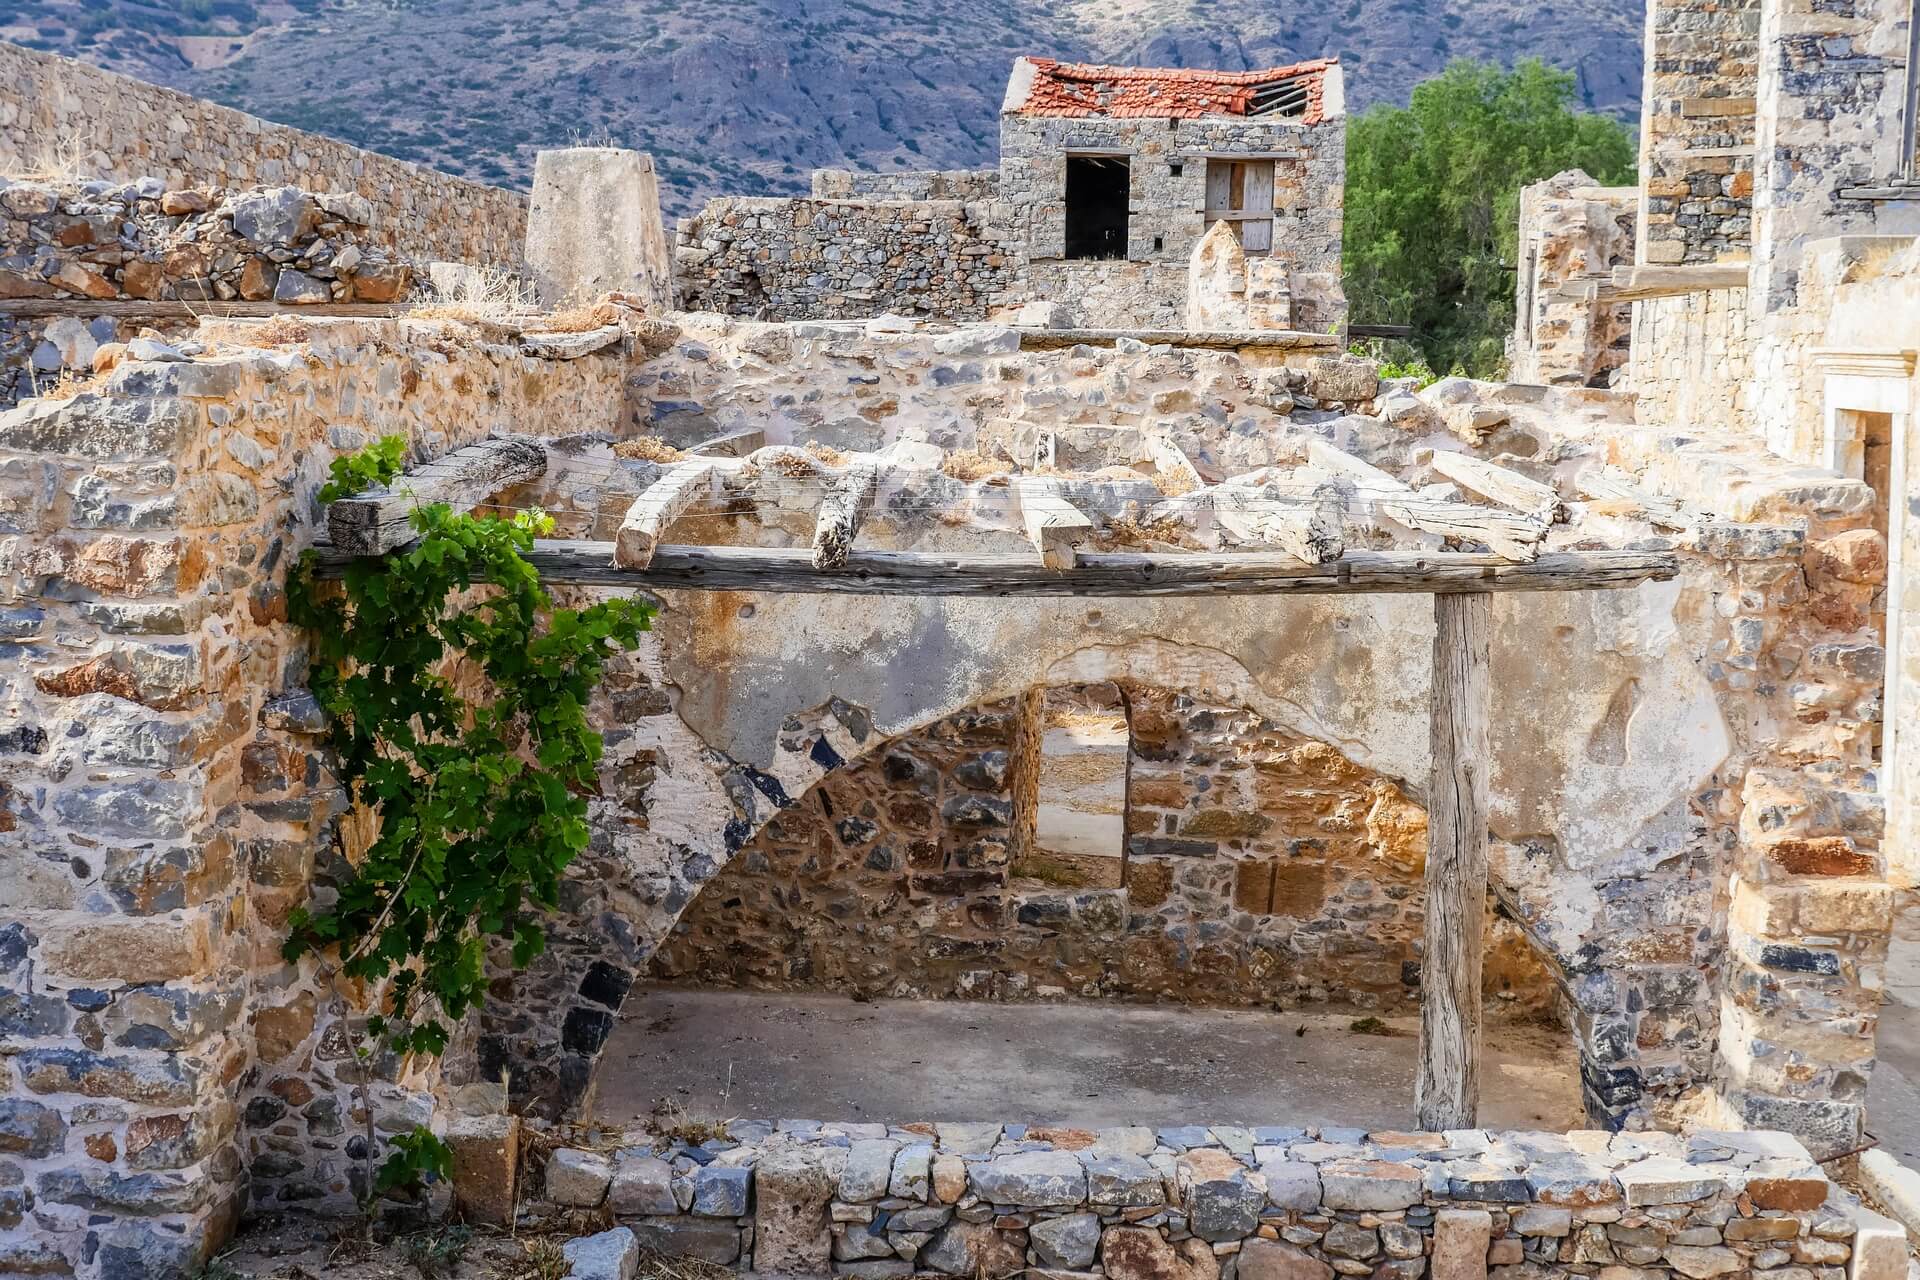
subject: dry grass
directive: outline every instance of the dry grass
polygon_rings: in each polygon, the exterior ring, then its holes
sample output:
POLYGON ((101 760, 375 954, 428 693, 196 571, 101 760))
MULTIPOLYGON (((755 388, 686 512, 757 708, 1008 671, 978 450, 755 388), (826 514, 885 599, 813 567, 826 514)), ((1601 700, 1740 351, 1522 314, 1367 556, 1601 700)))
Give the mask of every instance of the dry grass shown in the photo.
POLYGON ((638 1263, 637 1280, 736 1280, 736 1273, 726 1266, 688 1257, 669 1258, 650 1250, 642 1249, 638 1263))
POLYGON ((804 447, 804 452, 827 466, 841 467, 847 464, 848 456, 844 451, 810 440, 804 447))
POLYGON ((1150 477, 1157 489, 1168 497, 1177 497, 1193 492, 1198 487, 1191 473, 1179 470, 1156 470, 1150 477))
POLYGON ((570 1267, 560 1244, 550 1237, 535 1237, 525 1240, 525 1253, 528 1265, 522 1276, 522 1280, 561 1280, 569 1273, 570 1267))
POLYGON ((622 310, 609 301, 601 301, 593 304, 564 307, 532 320, 536 331, 543 333, 573 333, 586 332, 620 323, 622 310))
POLYGON ((275 347, 299 345, 310 340, 312 335, 311 327, 307 322, 291 315, 279 314, 270 317, 249 335, 257 345, 264 347, 275 347))
POLYGON ((1010 465, 1003 460, 991 457, 976 450, 962 450, 949 453, 943 461, 941 469, 949 477, 965 482, 973 482, 997 475, 1005 475, 1010 469, 1010 465))
POLYGON ((1176 517, 1165 516, 1145 522, 1122 518, 1111 521, 1103 532, 1106 540, 1117 546, 1147 548, 1157 544, 1179 544, 1185 526, 1176 517))
POLYGON ((1866 282, 1879 279, 1889 274, 1903 257, 1907 256, 1911 247, 1909 242, 1902 241, 1895 243, 1882 243, 1871 246, 1850 266, 1844 275, 1849 282, 1866 282))
POLYGON ((706 1142, 727 1137, 729 1121, 692 1116, 677 1099, 662 1099, 656 1102, 646 1126, 648 1131, 656 1140, 656 1146, 663 1149, 667 1145, 676 1141, 692 1146, 698 1146, 706 1142))
POLYGON ((619 458, 643 460, 664 464, 676 462, 687 456, 683 451, 667 444, 657 437, 644 436, 619 442, 613 446, 613 453, 619 458))
POLYGON ((106 381, 105 374, 84 376, 72 369, 62 368, 52 380, 44 384, 30 375, 29 397, 52 401, 65 401, 70 400, 87 391, 96 389, 106 381))
POLYGON ((447 320, 517 330, 536 308, 530 285, 503 269, 489 267, 462 274, 450 293, 414 305, 405 313, 409 318, 447 320))
POLYGON ((38 142, 27 155, 23 168, 13 174, 15 178, 50 183, 65 183, 95 177, 90 158, 93 150, 91 135, 66 135, 61 137, 38 142))

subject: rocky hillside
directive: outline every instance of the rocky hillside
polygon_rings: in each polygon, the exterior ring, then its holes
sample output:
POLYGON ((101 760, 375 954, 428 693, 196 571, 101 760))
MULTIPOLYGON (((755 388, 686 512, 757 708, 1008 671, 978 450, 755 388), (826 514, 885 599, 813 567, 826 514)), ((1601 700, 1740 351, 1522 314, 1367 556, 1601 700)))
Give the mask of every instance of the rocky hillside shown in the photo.
POLYGON ((1564 0, 1335 0, 1309 5, 1260 0, 518 0, 0 0, 0 38, 51 49, 393 154, 495 183, 525 185, 535 149, 572 142, 628 144, 655 154, 678 212, 711 194, 797 192, 813 167, 913 168, 986 166, 995 160, 998 107, 1011 58, 1026 51, 1087 60, 1249 68, 1337 52, 1347 64, 1350 106, 1397 99, 1455 55, 1508 59, 1532 53, 1575 70, 1589 106, 1627 116, 1638 108, 1642 7, 1637 1, 1594 8, 1564 0))

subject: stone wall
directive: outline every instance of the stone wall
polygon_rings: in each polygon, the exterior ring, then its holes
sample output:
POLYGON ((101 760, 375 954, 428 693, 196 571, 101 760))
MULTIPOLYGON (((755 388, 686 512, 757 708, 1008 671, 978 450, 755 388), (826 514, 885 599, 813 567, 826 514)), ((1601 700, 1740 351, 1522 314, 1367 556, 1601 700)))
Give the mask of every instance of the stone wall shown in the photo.
MULTIPOLYGON (((708 886, 657 952, 651 973, 667 980, 922 998, 1111 998, 1268 1007, 1324 1002, 1397 1013, 1417 1004, 1423 922, 1425 814, 1394 782, 1248 712, 1145 686, 1052 690, 954 716, 898 741, 856 767, 823 780, 816 793, 780 816, 708 886), (1102 772, 1116 781, 1109 821, 1078 830, 1047 819, 1102 772), (1120 737, 1107 770, 1084 749, 1086 711, 1116 719, 1120 737), (1030 804, 1020 798, 1020 777, 1032 778, 1030 804)), ((1554 982, 1517 929, 1502 921, 1490 946, 1489 993, 1508 1011, 1552 1009, 1554 982)))
POLYGON ((1752 432, 1756 423, 1750 397, 1754 345, 1745 288, 1698 292, 1632 303, 1630 386, 1636 398, 1636 415, 1641 422, 1677 429, 1689 428, 1715 433, 1752 432))
POLYGON ((884 201, 888 202, 950 200, 970 202, 996 199, 1000 174, 995 170, 907 171, 883 173, 816 168, 811 177, 811 195, 817 199, 884 201))
POLYGON ((727 197, 710 201, 700 213, 680 223, 676 264, 683 308, 776 319, 866 318, 888 312, 957 320, 982 319, 997 306, 1018 300, 1020 250, 1012 227, 996 219, 988 206, 954 201, 882 202, 784 198, 727 197))
POLYGON ((1516 328, 1508 343, 1509 377, 1527 383, 1569 382, 1589 386, 1606 386, 1629 355, 1632 310, 1629 304, 1578 299, 1561 293, 1562 285, 1606 284, 1612 268, 1633 263, 1638 188, 1601 188, 1582 171, 1572 170, 1522 189, 1519 205, 1520 269, 1517 273, 1516 328))
POLYGON ((619 1224, 590 1244, 610 1259, 639 1246, 763 1274, 881 1278, 928 1274, 995 1279, 1033 1270, 1086 1275, 1097 1265, 1110 1280, 1330 1280, 1335 1274, 1401 1280, 1635 1273, 1650 1280, 1784 1272, 1831 1280, 1898 1280, 1906 1265, 1903 1232, 1839 1192, 1792 1138, 1767 1132, 1701 1132, 1696 1135, 1450 1131, 1443 1135, 1286 1126, 1121 1127, 1096 1130, 995 1123, 897 1125, 735 1120, 701 1146, 668 1139, 599 1151, 561 1148, 548 1157, 538 1212, 552 1220, 619 1224))
MULTIPOLYGON (((363 197, 347 193, 309 192, 296 187, 167 189, 156 179, 124 185, 95 182, 33 183, 0 179, 0 297, 75 303, 250 301, 300 306, 342 302, 390 303, 406 297, 416 281, 425 282, 425 264, 401 259, 370 230, 379 217, 363 197)), ((64 373, 85 379, 99 345, 130 339, 157 320, 168 332, 192 329, 191 316, 85 314, 52 317, 0 316, 0 407, 58 383, 64 373)))
POLYGON ((42 172, 74 153, 76 173, 126 184, 154 177, 175 188, 277 186, 292 183, 362 196, 378 215, 371 229, 373 241, 406 257, 513 268, 520 262, 526 230, 526 195, 468 181, 60 57, 0 43, 0 174, 24 175, 42 172))
POLYGON ((1639 165, 1641 188, 1637 261, 1644 263, 1701 263, 1745 260, 1752 240, 1756 84, 1761 0, 1650 0, 1647 9, 1639 165))
MULTIPOLYGON (((319 711, 304 689, 303 640, 285 625, 284 574, 313 534, 329 458, 383 433, 405 433, 424 456, 532 422, 606 422, 618 415, 621 360, 617 354, 549 362, 437 322, 313 320, 307 339, 262 349, 260 322, 205 322, 198 357, 121 361, 103 384, 64 401, 33 400, 0 415, 0 627, 8 642, 0 691, 0 995, 0 1272, 117 1277, 181 1274, 229 1229, 249 1189, 254 1205, 349 1205, 362 1154, 347 1001, 306 962, 288 965, 279 956, 288 912, 326 889, 341 867, 331 825, 344 803, 318 745, 319 711)), ((372 1090, 373 1128, 384 1136, 431 1118, 424 1080, 383 1062, 372 1090)))

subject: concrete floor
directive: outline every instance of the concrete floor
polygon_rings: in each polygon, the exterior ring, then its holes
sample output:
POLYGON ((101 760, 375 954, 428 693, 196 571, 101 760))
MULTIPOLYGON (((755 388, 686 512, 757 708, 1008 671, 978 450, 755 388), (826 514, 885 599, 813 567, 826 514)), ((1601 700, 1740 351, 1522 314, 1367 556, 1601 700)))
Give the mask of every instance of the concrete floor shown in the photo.
MULTIPOLYGON (((1417 1017, 1391 1019, 1392 1037, 1350 1032, 1351 1016, 1120 1005, 1111 1003, 1011 1004, 877 1000, 860 1004, 841 996, 655 988, 634 991, 604 1053, 591 1119, 606 1124, 634 1123, 667 1100, 697 1118, 799 1118, 877 1122, 994 1120, 1086 1126, 1195 1123, 1274 1124, 1330 1123, 1378 1128, 1411 1128, 1417 1017)), ((1563 1129, 1583 1126, 1575 1059, 1567 1034, 1534 1026, 1490 1027, 1482 1070, 1482 1124, 1502 1128, 1563 1129)))
POLYGON ((1908 891, 1898 916, 1886 971, 1886 1002, 1882 1007, 1878 1038, 1878 1061, 1869 1084, 1867 1128, 1889 1154, 1910 1165, 1920 1163, 1920 891, 1908 891))

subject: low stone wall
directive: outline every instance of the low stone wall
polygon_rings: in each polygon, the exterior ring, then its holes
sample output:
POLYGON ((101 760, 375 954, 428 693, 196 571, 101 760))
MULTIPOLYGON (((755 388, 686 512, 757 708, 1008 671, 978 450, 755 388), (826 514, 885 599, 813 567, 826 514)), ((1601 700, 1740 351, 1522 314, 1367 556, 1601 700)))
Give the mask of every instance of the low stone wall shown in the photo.
MULTIPOLYGON (((357 194, 312 192, 297 187, 168 189, 156 178, 128 184, 99 181, 54 184, 0 181, 0 298, 82 303, 240 300, 298 306, 343 302, 388 303, 404 298, 425 276, 425 264, 408 261, 381 242, 378 211, 357 194)), ((98 346, 130 338, 155 321, 155 317, 74 314, 55 317, 0 316, 0 407, 57 383, 65 371, 86 377, 98 346)), ((183 331, 194 326, 190 315, 161 322, 164 329, 183 331)))
POLYGON ((1444 1132, 1404 1133, 1276 1126, 1073 1129, 991 1124, 839 1124, 731 1121, 720 1138, 593 1151, 559 1148, 548 1157, 539 1212, 621 1224, 602 1247, 620 1248, 628 1230, 644 1247, 761 1273, 877 1279, 923 1273, 970 1277, 1101 1272, 1111 1280, 1330 1280, 1335 1274, 1379 1280, 1514 1280, 1563 1275, 1689 1280, 1748 1274, 1785 1280, 1900 1280, 1906 1256, 1898 1228, 1848 1205, 1793 1138, 1770 1132, 1664 1134, 1444 1132))
POLYGON ((972 201, 995 199, 998 191, 999 175, 997 170, 908 171, 885 173, 827 169, 817 169, 812 172, 811 193, 815 198, 844 200, 857 199, 891 201, 957 200, 972 201))
POLYGON ((526 231, 527 201, 525 194, 469 181, 61 57, 0 43, 0 174, 30 175, 64 163, 68 152, 79 153, 71 167, 80 174, 124 183, 155 176, 172 186, 254 186, 300 182, 358 194, 380 212, 380 242, 400 253, 421 258, 510 267, 519 263, 526 231))
POLYGON ((990 222, 986 206, 955 201, 867 202, 809 199, 731 197, 710 201, 700 213, 681 222, 676 260, 682 306, 690 310, 793 319, 862 318, 888 312, 962 320, 983 318, 1019 280, 1019 250, 1010 229, 990 222))

